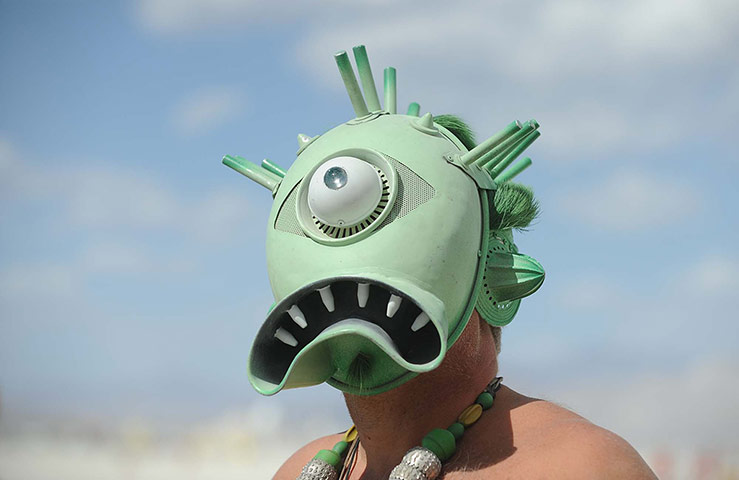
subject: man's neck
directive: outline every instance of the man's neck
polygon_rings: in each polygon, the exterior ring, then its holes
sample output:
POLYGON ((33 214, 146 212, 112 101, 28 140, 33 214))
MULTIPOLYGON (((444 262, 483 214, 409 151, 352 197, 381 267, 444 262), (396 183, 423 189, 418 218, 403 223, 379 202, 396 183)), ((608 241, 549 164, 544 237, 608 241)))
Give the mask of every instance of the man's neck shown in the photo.
POLYGON ((406 451, 415 446, 419 446, 423 437, 434 428, 445 428, 454 423, 462 410, 474 402, 477 396, 497 373, 497 360, 494 343, 489 327, 474 314, 469 324, 454 346, 450 349, 440 367, 430 372, 420 375, 399 387, 379 395, 369 396, 344 395, 347 407, 359 433, 361 449, 357 467, 359 471, 364 471, 362 478, 386 478, 394 466, 399 463, 406 451))

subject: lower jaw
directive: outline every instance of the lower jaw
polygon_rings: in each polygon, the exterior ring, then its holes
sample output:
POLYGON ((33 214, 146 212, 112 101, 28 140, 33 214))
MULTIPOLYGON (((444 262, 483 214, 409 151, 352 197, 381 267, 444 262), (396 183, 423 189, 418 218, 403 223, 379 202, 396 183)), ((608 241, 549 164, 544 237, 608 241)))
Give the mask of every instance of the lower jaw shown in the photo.
POLYGON ((345 393, 367 396, 382 393, 398 386, 418 375, 402 367, 394 361, 374 343, 363 337, 345 338, 340 348, 342 351, 332 358, 336 370, 326 383, 345 393))
POLYGON ((347 382, 335 377, 329 378, 326 382, 331 386, 347 394, 363 396, 368 396, 377 395, 393 389, 414 378, 418 373, 405 370, 403 372, 391 379, 387 380, 382 383, 377 385, 369 386, 360 382, 358 383, 352 378, 347 382))

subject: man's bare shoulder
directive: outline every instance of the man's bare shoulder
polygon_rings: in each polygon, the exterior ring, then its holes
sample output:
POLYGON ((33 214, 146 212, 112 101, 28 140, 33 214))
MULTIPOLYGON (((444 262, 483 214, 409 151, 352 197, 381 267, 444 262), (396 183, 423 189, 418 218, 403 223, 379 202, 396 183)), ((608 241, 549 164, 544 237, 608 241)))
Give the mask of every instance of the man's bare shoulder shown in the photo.
MULTIPOLYGON (((445 466, 445 480, 499 477, 503 478, 590 479, 657 479, 638 453, 621 437, 592 423, 571 411, 548 401, 525 397, 506 388, 494 407, 501 413, 491 416, 485 416, 463 437, 458 455, 445 466)), ((289 458, 275 475, 274 480, 292 480, 297 477, 305 464, 321 449, 329 449, 342 438, 342 433, 317 439, 300 449, 289 458)))
POLYGON ((656 478, 645 462, 632 446, 616 434, 596 425, 567 409, 550 402, 521 396, 509 390, 507 410, 508 415, 499 416, 494 425, 490 423, 480 435, 492 438, 487 443, 483 438, 481 443, 496 447, 487 452, 488 462, 482 461, 476 473, 482 474, 481 478, 486 478, 494 472, 498 475, 505 472, 509 478, 527 478, 608 479, 612 478, 649 479, 656 478), (500 447, 500 432, 508 436, 508 446, 500 447))
POLYGON ((300 473, 302 469, 315 455, 320 449, 331 449, 336 443, 342 439, 343 434, 333 434, 335 435, 324 436, 313 441, 304 446, 294 453, 282 466, 277 472, 272 480, 294 480, 300 473))
POLYGON ((586 479, 598 478, 607 479, 656 479, 655 475, 635 449, 621 437, 614 433, 583 419, 562 424, 558 430, 551 433, 546 440, 548 454, 543 458, 548 458, 549 469, 556 468, 557 476, 562 478, 577 479, 581 478, 586 479))

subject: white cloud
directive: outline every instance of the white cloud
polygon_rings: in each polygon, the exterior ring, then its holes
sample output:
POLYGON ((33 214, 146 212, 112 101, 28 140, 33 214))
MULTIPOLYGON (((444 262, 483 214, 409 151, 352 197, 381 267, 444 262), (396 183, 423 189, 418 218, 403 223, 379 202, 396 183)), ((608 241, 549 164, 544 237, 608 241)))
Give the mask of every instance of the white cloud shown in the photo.
MULTIPOLYGON (((328 53, 360 43, 367 44, 378 77, 385 64, 398 66, 399 97, 402 102, 420 101, 422 108, 434 112, 472 112, 465 115, 483 136, 493 132, 513 118, 534 116, 541 121, 547 147, 546 157, 590 162, 609 153, 634 152, 669 145, 683 135, 701 128, 698 119, 723 102, 704 98, 703 72, 711 70, 706 65, 723 63, 725 48, 731 38, 739 40, 739 3, 722 0, 591 2, 584 0, 538 2, 536 9, 526 9, 516 2, 471 2, 464 5, 439 3, 420 10, 409 4, 394 5, 394 14, 388 17, 382 9, 366 10, 349 21, 336 22, 332 29, 309 27, 293 53, 312 77, 339 93, 343 88, 328 53), (473 105, 490 105, 476 111, 473 105)), ((723 112, 715 121, 728 120, 732 117, 723 112)))
POLYGON ((646 372, 634 377, 627 375, 617 378, 604 379, 601 383, 590 381, 586 384, 568 381, 556 391, 551 392, 551 396, 594 422, 613 430, 638 445, 654 447, 664 446, 679 447, 738 449, 739 443, 736 433, 739 429, 739 383, 732 381, 739 372, 738 358, 714 357, 696 360, 682 369, 670 373, 646 372))
POLYGON ((625 294, 623 289, 612 281, 602 275, 594 274, 583 275, 564 284, 559 288, 556 300, 562 307, 570 311, 580 311, 597 312, 610 305, 615 305, 623 301, 625 294))
MULTIPOLYGON (((728 76, 729 78, 728 82, 730 86, 730 89, 721 107, 728 116, 732 118, 739 116, 739 67, 734 70, 734 72, 728 76)), ((736 162, 737 158, 735 156, 730 159, 736 162)))
MULTIPOLYGON (((146 27, 160 34, 183 34, 204 29, 220 27, 258 20, 278 10, 277 5, 266 2, 250 0, 140 0, 137 11, 139 21, 146 27)), ((290 13, 294 7, 299 7, 302 2, 295 2, 290 6, 280 3, 285 12, 290 13)))
POLYGON ((349 3, 338 0, 326 0, 311 2, 304 2, 293 0, 286 0, 279 2, 267 2, 256 0, 139 0, 136 13, 139 21, 145 28, 162 35, 187 35, 196 32, 243 26, 245 24, 268 21, 279 23, 311 23, 322 28, 322 23, 316 21, 317 15, 323 15, 322 8, 334 9, 344 15, 347 11, 378 8, 385 4, 391 4, 390 0, 359 0, 349 3))
POLYGON ((144 247, 136 246, 121 242, 105 241, 93 244, 82 253, 81 257, 76 261, 77 267, 87 275, 104 275, 109 276, 119 274, 142 274, 155 273, 178 274, 193 270, 192 260, 177 257, 171 258, 152 254, 144 247))
POLYGON ((557 293, 557 301, 569 310, 564 314, 551 316, 564 328, 528 332, 525 336, 508 337, 515 342, 504 347, 504 366, 510 377, 526 386, 526 393, 538 395, 562 404, 596 423, 614 431, 647 453, 662 450, 684 449, 692 452, 716 448, 734 453, 739 447, 735 433, 739 427, 739 384, 733 380, 739 373, 739 359, 735 347, 737 331, 733 313, 737 310, 735 273, 739 267, 735 256, 711 254, 662 274, 648 291, 637 285, 619 285, 618 279, 601 278, 596 274, 583 274, 569 285, 562 286, 557 293))
MULTIPOLYGON (((554 292, 551 318, 540 318, 542 330, 530 330, 523 336, 511 333, 504 353, 513 354, 513 361, 525 376, 545 365, 559 372, 561 381, 570 381, 578 375, 591 375, 600 370, 609 377, 636 374, 644 371, 645 365, 672 365, 677 368, 687 362, 713 355, 734 355, 739 329, 733 319, 739 304, 735 295, 739 282, 734 278, 739 264, 732 252, 722 256, 716 253, 703 256, 694 255, 685 259, 685 265, 662 266, 657 272, 644 272, 651 280, 634 282, 634 274, 603 276, 595 271, 584 271, 568 283, 561 283, 554 292)), ((648 269, 657 268, 646 262, 648 269)))
MULTIPOLYGON (((228 239, 235 230, 246 223, 250 201, 243 192, 231 189, 220 189, 196 195, 180 190, 146 173, 112 166, 96 167, 40 167, 27 160, 21 162, 19 154, 11 157, 12 168, 0 178, 5 186, 2 193, 8 193, 12 202, 23 205, 39 201, 46 201, 51 208, 58 209, 61 213, 52 220, 67 228, 71 226, 81 226, 100 233, 116 230, 137 231, 168 231, 192 236, 201 240, 228 239)), ((12 146, 8 141, 3 148, 7 151, 12 151, 12 146)))
MULTIPOLYGON (((253 212, 243 193, 233 190, 221 189, 204 197, 188 211, 186 217, 182 219, 191 234, 201 239, 213 242, 228 243, 228 238, 240 242, 244 240, 240 233, 234 236, 236 231, 247 224, 248 218, 253 212)), ((266 228, 266 224, 259 226, 266 228)))
POLYGON ((250 202, 243 192, 224 188, 202 194, 196 197, 174 189, 170 186, 136 172, 113 169, 103 170, 81 170, 70 174, 59 200, 66 201, 68 220, 73 223, 95 229, 132 229, 169 231, 186 235, 203 240, 223 242, 232 237, 234 232, 246 223, 250 202))
POLYGON ((211 130, 241 113, 244 107, 244 96, 238 89, 226 87, 213 87, 195 92, 184 98, 173 108, 172 117, 172 122, 175 129, 184 134, 200 134, 211 130))
POLYGON ((110 243, 94 245, 85 252, 83 262, 87 269, 93 272, 100 273, 127 273, 148 271, 150 262, 139 250, 126 245, 110 243))
POLYGON ((113 226, 142 227, 170 226, 182 207, 174 192, 150 178, 133 172, 106 167, 98 169, 84 169, 66 172, 66 180, 61 188, 59 201, 67 201, 69 218, 72 222, 87 226, 100 228, 113 226))
POLYGON ((640 121, 635 123, 633 109, 619 104, 619 100, 611 98, 598 101, 590 99, 573 101, 569 103, 554 106, 549 110, 542 109, 537 115, 546 136, 545 155, 556 155, 560 163, 590 163, 608 153, 651 149, 679 140, 679 134, 686 127, 680 123, 679 117, 672 117, 660 111, 651 111, 640 113, 640 121), (645 133, 644 125, 650 125, 649 131, 645 133))
POLYGON ((28 303, 48 304, 62 299, 83 299, 85 294, 85 286, 91 279, 103 277, 110 278, 116 275, 164 274, 171 275, 192 271, 194 267, 192 259, 171 255, 163 256, 154 254, 144 246, 139 246, 118 241, 102 241, 93 243, 82 248, 79 254, 68 254, 60 261, 17 261, 0 270, 0 298, 5 305, 28 303))
MULTIPOLYGON (((640 68, 653 62, 692 61, 709 51, 724 48, 728 39, 736 34, 739 6, 731 0, 636 0, 606 3, 583 0, 548 0, 537 4, 537 9, 526 9, 514 1, 490 3, 482 0, 466 2, 462 5, 436 1, 394 3, 373 1, 345 2, 326 0, 309 4, 294 1, 277 3, 231 0, 141 0, 138 4, 139 22, 161 34, 180 34, 247 22, 270 20, 275 22, 299 19, 302 33, 298 45, 301 60, 308 58, 306 65, 316 65, 310 59, 364 41, 381 57, 390 52, 394 58, 409 64, 420 55, 437 61, 453 52, 455 64, 461 63, 464 69, 474 67, 478 72, 497 71, 540 77, 560 76, 563 72, 571 76, 588 72, 602 73, 602 69, 640 68)), ((544 82, 550 82, 552 78, 539 78, 544 82)), ((324 74, 322 68, 315 73, 324 74)))
POLYGON ((699 207, 699 199, 694 189, 674 179, 662 177, 645 171, 632 170, 616 172, 601 185, 584 186, 578 190, 573 190, 559 195, 558 204, 561 211, 599 229, 625 232, 639 229, 656 228, 689 218, 699 207))
MULTIPOLYGON (((705 327, 712 323, 720 324, 725 313, 718 315, 712 312, 732 312, 735 308, 735 294, 739 289, 739 261, 733 253, 722 254, 712 253, 701 256, 692 255, 689 262, 674 269, 664 267, 660 270, 661 276, 653 280, 654 287, 646 291, 640 282, 634 282, 631 274, 623 278, 613 274, 606 276, 597 270, 575 273, 568 279, 562 278, 552 295, 554 305, 564 310, 567 315, 596 315, 600 320, 609 321, 616 316, 620 325, 626 329, 626 344, 634 342, 630 329, 640 329, 640 336, 672 327, 679 329, 697 327, 695 319, 700 318, 701 326, 705 327)), ((559 355, 570 347, 566 345, 546 354, 559 355)), ((618 344, 619 339, 614 337, 614 344, 618 344)))
POLYGON ((79 291, 81 278, 76 270, 65 264, 37 262, 33 263, 15 264, 0 271, 0 298, 4 298, 3 303, 11 301, 37 301, 42 298, 46 301, 53 301, 63 297, 68 297, 75 294, 79 291))
MULTIPOLYGON (((92 276, 161 273, 180 273, 192 271, 197 257, 182 253, 202 248, 202 243, 225 245, 243 241, 251 212, 249 198, 239 190, 221 189, 196 195, 178 189, 142 172, 118 167, 71 168, 59 161, 49 166, 38 166, 18 152, 11 141, 0 141, 0 167, 5 175, 0 176, 3 210, 28 211, 41 235, 54 236, 60 231, 66 234, 82 229, 86 242, 64 251, 63 260, 31 261, 16 260, 4 265, 0 273, 0 294, 6 299, 51 299, 80 296, 86 283, 92 276), (155 234, 171 235, 183 239, 164 253, 155 251, 161 240, 151 240, 155 234), (43 213, 37 217, 32 207, 39 204, 45 205, 43 213)), ((0 225, 17 234, 19 240, 27 234, 16 226, 0 225)))
POLYGON ((715 297, 719 297, 727 295, 735 295, 739 288, 739 261, 729 255, 711 255, 701 259, 679 276, 678 291, 683 294, 705 299, 715 297))
POLYGON ((423 110, 441 113, 462 111, 482 135, 491 134, 515 117, 538 117, 547 140, 547 157, 591 162, 600 156, 664 146, 704 126, 702 119, 709 113, 720 127, 733 117, 722 96, 732 96, 732 91, 718 92, 714 98, 705 99, 706 77, 711 65, 725 65, 726 46, 739 41, 739 3, 729 0, 630 0, 619 2, 593 2, 586 0, 546 0, 529 9, 514 1, 490 2, 479 0, 459 4, 437 1, 392 3, 379 5, 375 2, 239 2, 235 0, 144 0, 139 3, 140 22, 162 35, 179 35, 257 21, 268 21, 277 27, 287 22, 296 38, 292 54, 310 78, 340 94, 343 88, 330 53, 362 43, 367 45, 378 81, 385 65, 397 66, 401 109, 411 101, 419 101, 423 110))
MULTIPOLYGON (((487 80, 486 73, 495 72, 547 86, 566 77, 632 70, 648 67, 653 63, 692 62, 709 52, 723 49, 727 38, 736 35, 735 28, 739 23, 739 6, 729 0, 656 0, 597 3, 584 0, 551 0, 538 3, 536 9, 523 9, 519 3, 510 1, 493 4, 483 1, 468 2, 463 6, 442 2, 423 2, 428 8, 420 9, 412 3, 395 5, 392 17, 383 9, 370 7, 329 29, 322 28, 324 24, 306 22, 307 40, 300 43, 301 58, 308 60, 305 65, 316 65, 309 58, 364 41, 382 57, 390 55, 404 64, 412 64, 419 56, 441 62, 440 58, 453 58, 455 66, 454 80, 475 72, 487 80), (443 42, 434 41, 434 48, 429 48, 430 37, 438 39, 443 34, 443 42)), ((316 9, 315 15, 341 15, 316 9)), ((320 68, 316 73, 325 74, 320 68)))
POLYGON ((0 136, 0 172, 4 174, 16 161, 17 155, 13 146, 9 140, 0 136))

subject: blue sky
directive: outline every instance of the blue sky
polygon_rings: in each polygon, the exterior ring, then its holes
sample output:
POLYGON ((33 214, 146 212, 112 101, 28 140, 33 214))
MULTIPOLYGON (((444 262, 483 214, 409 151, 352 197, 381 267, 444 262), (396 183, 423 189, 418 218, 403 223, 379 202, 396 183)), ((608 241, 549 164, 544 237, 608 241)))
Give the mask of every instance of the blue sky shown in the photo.
POLYGON ((546 1, 524 6, 516 2, 423 3, 321 2, 309 8, 298 2, 267 6, 248 2, 143 0, 139 2, 0 2, 0 389, 4 422, 53 416, 116 418, 135 415, 182 422, 245 405, 274 402, 293 410, 304 398, 314 409, 341 407, 341 396, 326 386, 261 398, 247 385, 245 363, 250 343, 271 301, 264 260, 264 232, 271 201, 267 192, 219 164, 225 152, 289 166, 297 150, 296 134, 319 134, 353 117, 332 53, 364 42, 376 74, 390 64, 398 69, 399 106, 418 101, 423 112, 458 114, 469 121, 481 140, 514 119, 537 118, 543 137, 529 150, 535 165, 518 178, 536 189, 544 214, 530 232, 517 236, 520 250, 537 258, 548 271, 543 289, 524 303, 515 322, 504 331, 501 372, 513 388, 562 402, 635 441, 656 442, 668 431, 675 441, 738 447, 726 432, 739 427, 737 295, 739 266, 736 180, 739 166, 733 141, 739 110, 739 9, 734 2, 719 0, 588 2, 581 0, 546 1), (682 421, 688 407, 706 411, 699 422, 682 421))

